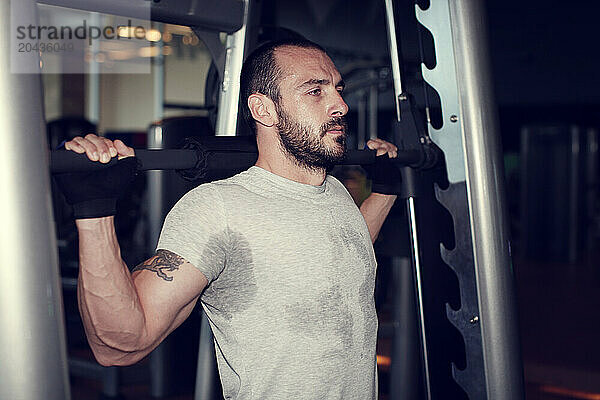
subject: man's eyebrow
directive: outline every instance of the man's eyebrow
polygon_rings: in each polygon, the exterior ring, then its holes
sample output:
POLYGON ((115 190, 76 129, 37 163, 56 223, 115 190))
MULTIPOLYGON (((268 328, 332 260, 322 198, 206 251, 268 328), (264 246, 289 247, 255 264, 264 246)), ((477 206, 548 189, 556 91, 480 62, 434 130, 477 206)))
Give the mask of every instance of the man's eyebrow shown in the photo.
MULTIPOLYGON (((331 83, 332 82, 328 79, 310 79, 298 86, 298 90, 312 85, 327 85, 331 83)), ((340 80, 340 81, 336 83, 335 87, 340 87, 344 88, 346 83, 342 80, 340 80)))

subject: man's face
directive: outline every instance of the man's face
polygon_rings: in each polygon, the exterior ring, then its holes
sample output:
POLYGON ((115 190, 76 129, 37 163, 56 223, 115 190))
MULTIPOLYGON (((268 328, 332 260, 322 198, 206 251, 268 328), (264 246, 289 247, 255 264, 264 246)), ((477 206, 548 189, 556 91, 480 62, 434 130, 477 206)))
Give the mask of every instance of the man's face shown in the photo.
POLYGON ((348 108, 341 96, 343 82, 339 73, 327 55, 317 49, 307 49, 287 46, 275 50, 275 57, 282 70, 282 78, 279 84, 280 101, 276 103, 278 120, 277 126, 282 148, 298 165, 310 169, 327 169, 340 162, 344 157, 346 149, 346 132, 347 126, 345 118, 348 108))

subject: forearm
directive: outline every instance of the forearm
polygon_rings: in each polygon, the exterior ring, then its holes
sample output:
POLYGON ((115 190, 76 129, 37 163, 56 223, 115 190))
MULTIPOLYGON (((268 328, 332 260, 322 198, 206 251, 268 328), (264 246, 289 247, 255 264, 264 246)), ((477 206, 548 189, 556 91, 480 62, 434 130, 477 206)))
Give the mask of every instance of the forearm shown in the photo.
POLYGON ((114 217, 106 217, 95 219, 77 220, 79 235, 80 266, 78 288, 78 302, 88 341, 99 362, 104 364, 136 362, 131 360, 133 354, 145 347, 143 340, 145 333, 145 319, 143 310, 129 271, 122 259, 114 228, 114 217))
POLYGON ((396 195, 386 195, 377 193, 373 193, 360 205, 360 210, 366 222, 372 242, 375 242, 382 226, 394 203, 397 197, 396 195))

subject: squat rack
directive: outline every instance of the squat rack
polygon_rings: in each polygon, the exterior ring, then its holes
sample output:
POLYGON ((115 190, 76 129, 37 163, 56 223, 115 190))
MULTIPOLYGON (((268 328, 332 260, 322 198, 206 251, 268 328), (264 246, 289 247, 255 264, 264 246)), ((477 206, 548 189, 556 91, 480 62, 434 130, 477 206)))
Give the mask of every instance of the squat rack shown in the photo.
MULTIPOLYGON (((439 248, 444 260, 458 276, 461 294, 461 309, 447 309, 448 318, 461 333, 465 342, 467 365, 463 371, 453 366, 453 378, 472 399, 518 399, 524 397, 522 370, 516 318, 516 302, 511 264, 498 131, 491 83, 484 6, 479 0, 431 0, 428 10, 415 9, 418 21, 433 34, 437 63, 434 69, 423 68, 423 78, 440 94, 444 124, 439 130, 428 124, 424 137, 440 147, 445 157, 449 188, 436 188, 436 196, 452 215, 457 243, 454 249, 439 248)), ((48 164, 40 74, 11 73, 11 54, 8 50, 0 59, 0 94, 5 105, 0 115, 0 125, 8 152, 0 161, 2 182, 8 193, 1 211, 5 227, 2 238, 3 250, 11 259, 0 285, 0 360, 5 368, 0 377, 0 398, 69 399, 69 391, 63 314, 56 244, 50 200, 49 175, 38 172, 48 170, 48 164)), ((205 32, 224 32, 228 34, 227 44, 220 54, 224 76, 231 72, 229 85, 222 86, 219 121, 236 121, 238 89, 233 78, 243 59, 245 38, 244 24, 248 19, 249 0, 203 0, 201 12, 189 12, 197 2, 193 0, 165 0, 150 3, 152 20, 189 25, 205 32)), ((117 0, 42 0, 46 4, 113 13, 117 10, 134 15, 140 11, 117 0)), ((0 17, 9 22, 17 7, 20 14, 36 22, 36 0, 13 1, 0 3, 0 17)), ((393 0, 385 0, 391 49, 397 43, 393 0)), ((399 111, 405 97, 399 69, 393 73, 399 111)), ((10 25, 1 27, 0 41, 5 49, 12 49, 10 25)), ((418 234, 414 218, 411 222, 415 262, 419 259, 418 234)), ((408 195, 409 216, 415 214, 417 202, 408 195)), ((32 66, 39 65, 38 55, 31 52, 26 61, 32 66)), ((217 129, 223 134, 235 132, 235 124, 230 126, 217 129)), ((198 385, 197 398, 206 398, 200 393, 209 386, 198 385)), ((429 398, 437 398, 428 384, 429 398)), ((199 363, 208 361, 201 353, 199 363)), ((399 63, 392 53, 392 65, 399 63)), ((398 119, 407 118, 404 112, 398 119)))

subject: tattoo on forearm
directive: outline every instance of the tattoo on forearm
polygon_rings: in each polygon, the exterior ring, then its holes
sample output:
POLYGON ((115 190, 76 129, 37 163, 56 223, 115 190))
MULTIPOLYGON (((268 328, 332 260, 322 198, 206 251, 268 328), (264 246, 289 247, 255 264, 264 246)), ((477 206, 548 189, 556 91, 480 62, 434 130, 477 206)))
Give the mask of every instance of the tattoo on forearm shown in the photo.
POLYGON ((167 250, 158 250, 156 257, 138 265, 131 271, 134 272, 140 270, 147 270, 156 273, 158 276, 166 281, 172 281, 173 277, 166 274, 179 269, 179 266, 185 262, 183 258, 167 250))

